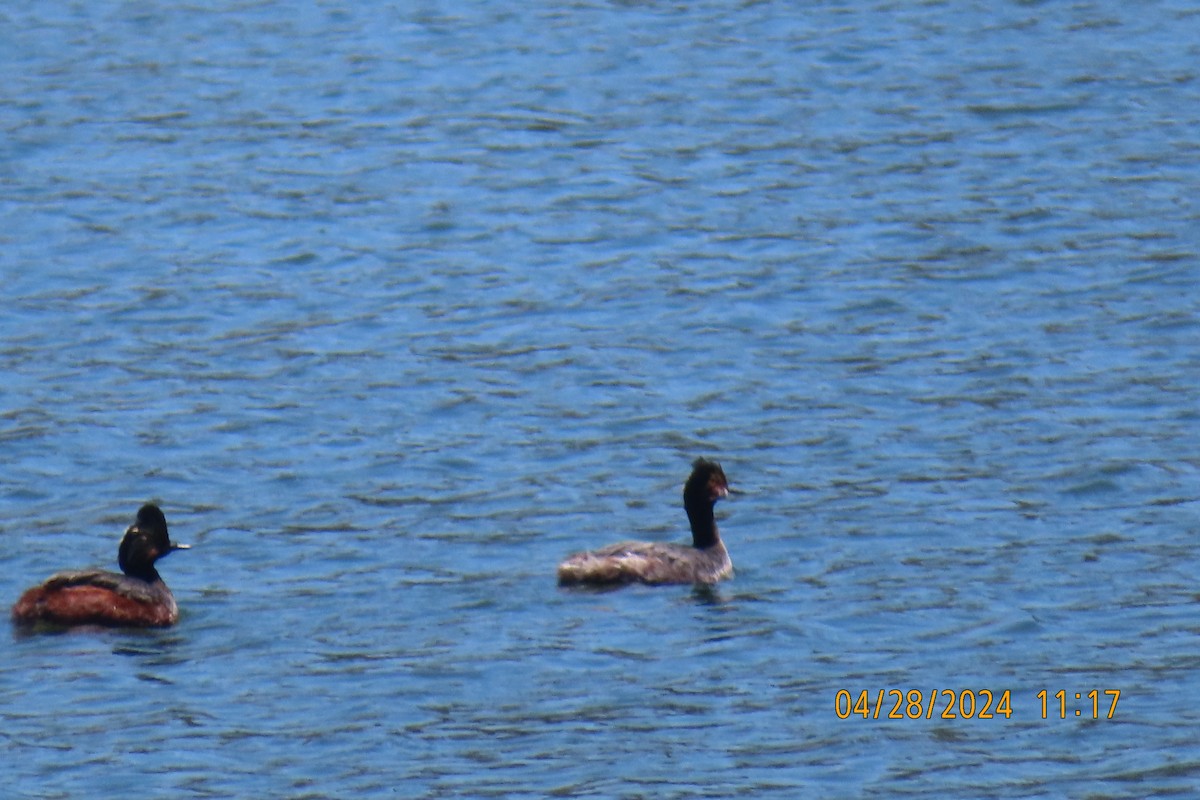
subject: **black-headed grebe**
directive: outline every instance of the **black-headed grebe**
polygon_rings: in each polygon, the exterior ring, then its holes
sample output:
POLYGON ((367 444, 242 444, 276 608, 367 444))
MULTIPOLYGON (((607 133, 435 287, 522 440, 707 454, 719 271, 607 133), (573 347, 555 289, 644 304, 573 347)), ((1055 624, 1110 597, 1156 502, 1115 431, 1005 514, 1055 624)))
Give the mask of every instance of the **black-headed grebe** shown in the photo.
POLYGON ((97 569, 61 572, 25 592, 12 609, 13 622, 26 625, 43 622, 61 625, 152 626, 169 626, 178 620, 179 612, 173 596, 155 569, 155 561, 171 552, 189 546, 170 542, 165 516, 156 505, 146 504, 138 511, 136 522, 127 529, 119 547, 118 562, 123 574, 97 569))
POLYGON ((732 562, 718 532, 714 516, 714 504, 730 492, 726 477, 719 463, 701 458, 694 462, 692 472, 684 487, 684 506, 690 522, 693 539, 692 545, 627 541, 596 550, 572 555, 560 564, 557 570, 559 585, 587 584, 598 585, 640 582, 649 584, 690 583, 712 584, 732 574, 732 562))

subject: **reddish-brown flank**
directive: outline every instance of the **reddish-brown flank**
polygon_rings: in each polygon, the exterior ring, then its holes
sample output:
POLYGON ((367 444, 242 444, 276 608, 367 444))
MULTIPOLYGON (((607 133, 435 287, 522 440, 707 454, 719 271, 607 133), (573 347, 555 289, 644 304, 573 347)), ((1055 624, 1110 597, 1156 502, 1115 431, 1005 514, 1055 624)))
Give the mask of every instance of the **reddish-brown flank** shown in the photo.
POLYGON ((154 627, 168 626, 177 621, 178 613, 173 604, 149 603, 125 596, 109 588, 86 585, 64 586, 49 588, 44 584, 27 590, 12 608, 12 618, 19 623, 31 624, 44 621, 67 626, 80 625, 132 626, 154 627))

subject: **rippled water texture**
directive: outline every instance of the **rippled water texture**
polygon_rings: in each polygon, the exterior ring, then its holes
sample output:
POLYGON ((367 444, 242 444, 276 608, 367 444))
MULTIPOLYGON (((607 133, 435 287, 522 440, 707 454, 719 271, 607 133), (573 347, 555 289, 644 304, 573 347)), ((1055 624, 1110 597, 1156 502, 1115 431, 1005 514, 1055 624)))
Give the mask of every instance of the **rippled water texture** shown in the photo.
POLYGON ((161 501, 175 539, 195 545, 161 564, 184 615, 170 631, 11 635, 0 645, 4 794, 15 798, 120 797, 1107 797, 1189 796, 1200 785, 1197 503, 1200 16, 1185 2, 969 3, 154 3, 0 3, 0 275, 0 425, 4 603, 56 569, 114 562, 118 537, 142 501, 161 501), (742 495, 717 508, 738 573, 710 593, 679 587, 599 593, 558 590, 553 565, 567 553, 620 538, 685 539, 680 487, 695 456, 717 457, 742 495), (839 719, 835 694, 894 689, 1010 691, 1010 719, 839 719), (1113 720, 1091 720, 1090 690, 1122 692, 1113 720))

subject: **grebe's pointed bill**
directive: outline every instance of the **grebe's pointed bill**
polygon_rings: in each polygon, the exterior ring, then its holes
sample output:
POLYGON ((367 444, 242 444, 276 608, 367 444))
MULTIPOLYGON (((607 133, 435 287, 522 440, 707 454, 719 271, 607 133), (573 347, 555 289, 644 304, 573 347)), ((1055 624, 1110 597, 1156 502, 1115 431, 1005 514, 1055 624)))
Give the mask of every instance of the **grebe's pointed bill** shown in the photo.
POLYGON ((187 550, 192 548, 191 544, 176 543, 172 543, 170 547, 170 551, 179 550, 187 550))

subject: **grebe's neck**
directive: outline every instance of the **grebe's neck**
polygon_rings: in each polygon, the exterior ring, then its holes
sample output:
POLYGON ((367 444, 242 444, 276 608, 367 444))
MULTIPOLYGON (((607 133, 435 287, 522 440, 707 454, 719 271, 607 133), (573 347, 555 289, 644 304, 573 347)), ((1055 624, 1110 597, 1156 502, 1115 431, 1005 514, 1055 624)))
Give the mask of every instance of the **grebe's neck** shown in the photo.
POLYGON ((717 544, 720 540, 714 514, 714 504, 710 502, 689 503, 686 507, 693 537, 693 546, 698 549, 706 549, 717 544))
POLYGON ((122 540, 118 555, 118 564, 125 575, 143 580, 149 583, 154 583, 161 580, 154 565, 160 550, 150 541, 148 536, 140 531, 135 527, 131 527, 122 540))
POLYGON ((135 571, 128 571, 125 573, 131 577, 135 577, 152 584, 162 582, 161 576, 152 565, 148 568, 135 571))

